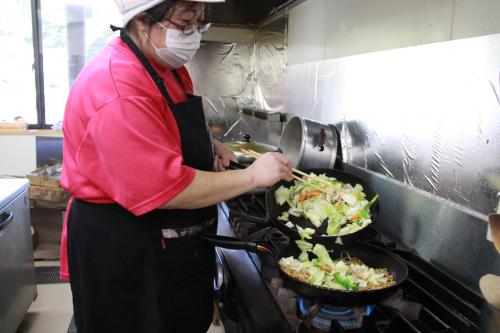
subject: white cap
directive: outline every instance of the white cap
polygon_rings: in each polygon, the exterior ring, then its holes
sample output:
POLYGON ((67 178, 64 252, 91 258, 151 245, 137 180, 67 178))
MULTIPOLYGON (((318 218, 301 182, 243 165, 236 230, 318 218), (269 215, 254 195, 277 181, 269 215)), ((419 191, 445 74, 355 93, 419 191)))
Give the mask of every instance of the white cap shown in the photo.
MULTIPOLYGON (((165 1, 166 0, 114 0, 120 12, 122 20, 124 26, 135 16, 140 13, 145 11, 165 1)), ((201 2, 212 3, 221 2, 225 2, 225 0, 185 0, 188 1, 201 2)))

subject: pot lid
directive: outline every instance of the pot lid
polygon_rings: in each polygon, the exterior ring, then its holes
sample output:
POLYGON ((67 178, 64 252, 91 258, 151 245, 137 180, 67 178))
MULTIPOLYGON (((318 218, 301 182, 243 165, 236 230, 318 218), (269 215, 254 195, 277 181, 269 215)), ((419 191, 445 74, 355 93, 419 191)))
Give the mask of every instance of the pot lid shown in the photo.
POLYGON ((230 148, 235 154, 243 154, 240 149, 248 149, 262 154, 268 152, 275 152, 279 151, 278 147, 271 145, 263 143, 257 142, 251 140, 251 135, 245 134, 241 140, 225 142, 224 144, 230 148))

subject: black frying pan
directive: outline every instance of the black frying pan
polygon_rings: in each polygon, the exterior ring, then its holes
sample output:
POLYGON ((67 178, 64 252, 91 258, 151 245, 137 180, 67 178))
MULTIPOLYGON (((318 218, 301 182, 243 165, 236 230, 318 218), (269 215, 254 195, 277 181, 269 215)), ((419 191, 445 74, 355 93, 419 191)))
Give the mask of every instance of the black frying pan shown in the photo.
POLYGON ((243 249, 253 252, 264 252, 273 256, 282 278, 286 283, 288 287, 299 295, 323 303, 338 306, 362 306, 376 304, 392 295, 406 279, 408 274, 408 269, 406 263, 398 256, 379 247, 360 243, 340 247, 332 245, 325 247, 329 250, 331 258, 334 260, 348 253, 350 257, 354 257, 360 260, 369 267, 376 268, 386 268, 393 276, 396 284, 386 288, 382 289, 362 291, 343 291, 325 288, 306 283, 288 275, 279 267, 279 260, 284 257, 288 257, 292 256, 297 259, 300 254, 300 249, 292 242, 275 255, 266 245, 244 241, 234 238, 222 236, 201 236, 215 246, 232 249, 243 249))
MULTIPOLYGON (((339 236, 320 236, 326 235, 327 221, 323 221, 321 226, 317 229, 306 217, 297 217, 290 215, 289 219, 293 224, 301 226, 303 228, 311 228, 316 230, 311 242, 316 243, 320 243, 325 245, 333 243, 339 238, 342 244, 351 244, 361 236, 375 221, 379 208, 379 199, 370 208, 372 223, 356 232, 347 235, 339 236)), ((277 219, 283 212, 289 209, 287 202, 280 206, 276 201, 275 196, 275 191, 281 186, 290 187, 294 182, 280 181, 268 190, 266 194, 266 204, 269 217, 272 223, 288 236, 293 239, 300 239, 296 226, 291 228, 285 225, 286 222, 277 219)), ((329 177, 333 177, 338 180, 353 185, 360 184, 363 188, 365 194, 368 201, 374 198, 376 194, 364 181, 357 177, 348 173, 342 171, 330 169, 310 169, 308 170, 301 170, 306 173, 325 174, 329 177)))

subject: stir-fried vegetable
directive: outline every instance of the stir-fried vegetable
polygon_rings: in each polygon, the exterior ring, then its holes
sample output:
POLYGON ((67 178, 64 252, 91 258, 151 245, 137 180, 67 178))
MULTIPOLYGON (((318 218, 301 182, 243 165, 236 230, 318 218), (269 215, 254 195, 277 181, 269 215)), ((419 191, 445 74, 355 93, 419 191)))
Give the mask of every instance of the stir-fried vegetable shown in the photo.
POLYGON ((302 239, 295 242, 303 252, 298 259, 291 257, 283 258, 278 262, 284 272, 293 277, 310 284, 327 288, 345 291, 358 291, 380 289, 388 287, 395 284, 394 278, 385 267, 376 269, 368 267, 359 260, 354 258, 332 260, 324 246, 320 244, 313 245, 302 239), (311 252, 317 257, 309 261, 308 256, 308 252, 311 252))
POLYGON ((371 205, 378 199, 378 194, 369 202, 366 198, 363 188, 359 183, 354 186, 342 182, 323 174, 319 175, 311 174, 304 183, 295 181, 293 185, 288 188, 281 186, 275 191, 275 197, 278 204, 281 205, 288 204, 289 209, 283 213, 278 219, 285 222, 290 227, 290 216, 301 217, 307 218, 315 227, 319 227, 324 223, 328 223, 326 234, 330 236, 341 236, 353 233, 365 227, 372 222, 371 218, 370 209, 371 205), (325 187, 325 183, 330 185, 325 187))

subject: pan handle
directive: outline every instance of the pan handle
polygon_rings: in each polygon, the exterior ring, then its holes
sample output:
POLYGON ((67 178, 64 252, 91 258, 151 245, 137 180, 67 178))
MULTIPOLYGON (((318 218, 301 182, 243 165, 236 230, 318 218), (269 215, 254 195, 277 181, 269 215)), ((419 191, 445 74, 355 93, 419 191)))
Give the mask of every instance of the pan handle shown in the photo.
POLYGON ((200 237, 206 241, 213 245, 228 249, 245 250, 253 252, 257 252, 257 244, 253 242, 249 242, 236 238, 224 236, 214 235, 204 235, 200 237))
POLYGON ((240 170, 248 168, 246 166, 234 161, 230 160, 228 169, 229 168, 231 170, 240 170))
POLYGON ((256 253, 259 252, 263 252, 271 254, 273 252, 269 250, 267 246, 255 243, 256 242, 249 242, 236 238, 224 236, 214 235, 202 235, 201 238, 206 241, 215 246, 222 247, 222 248, 240 250, 245 250, 256 253))

